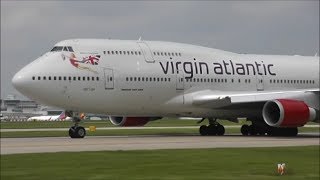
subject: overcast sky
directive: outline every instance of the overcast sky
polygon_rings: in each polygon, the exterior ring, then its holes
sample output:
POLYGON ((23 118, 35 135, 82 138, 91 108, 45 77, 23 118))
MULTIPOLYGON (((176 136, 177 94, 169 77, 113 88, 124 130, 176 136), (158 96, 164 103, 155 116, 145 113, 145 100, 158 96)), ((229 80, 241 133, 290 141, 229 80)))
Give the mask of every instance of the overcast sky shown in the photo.
POLYGON ((89 38, 138 39, 140 35, 145 40, 156 40, 180 42, 206 46, 240 53, 304 55, 313 55, 319 51, 319 1, 263 1, 259 2, 253 1, 193 1, 160 2, 135 1, 108 2, 98 1, 70 1, 66 2, 58 1, 1 1, 1 98, 5 98, 9 94, 20 94, 11 86, 11 79, 18 70, 52 48, 55 43, 64 39, 75 38, 89 38))

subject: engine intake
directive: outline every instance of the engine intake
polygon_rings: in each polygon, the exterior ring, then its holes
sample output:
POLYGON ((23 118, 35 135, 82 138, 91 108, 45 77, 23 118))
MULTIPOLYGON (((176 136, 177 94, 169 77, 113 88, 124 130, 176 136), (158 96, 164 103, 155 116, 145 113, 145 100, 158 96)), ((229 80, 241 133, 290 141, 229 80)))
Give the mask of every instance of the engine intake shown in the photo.
POLYGON ((111 123, 117 126, 129 127, 130 126, 143 126, 149 122, 157 119, 161 119, 162 118, 150 117, 130 117, 114 116, 110 116, 110 119, 111 123))
POLYGON ((302 101, 293 100, 287 99, 277 99, 279 100, 274 100, 266 102, 263 108, 262 114, 263 116, 264 121, 270 126, 277 127, 297 127, 305 125, 308 121, 312 121, 316 119, 316 113, 315 109, 311 108, 302 101))

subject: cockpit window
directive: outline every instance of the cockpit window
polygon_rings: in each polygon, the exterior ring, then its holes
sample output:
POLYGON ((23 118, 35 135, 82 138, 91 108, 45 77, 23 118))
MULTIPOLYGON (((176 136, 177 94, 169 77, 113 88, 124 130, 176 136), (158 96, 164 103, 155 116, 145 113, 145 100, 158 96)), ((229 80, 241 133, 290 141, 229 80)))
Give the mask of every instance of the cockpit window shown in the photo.
POLYGON ((50 51, 53 52, 58 51, 62 51, 63 47, 61 46, 56 46, 50 51))
POLYGON ((74 52, 72 47, 69 46, 68 49, 70 52, 74 52))
POLYGON ((70 46, 63 46, 65 47, 60 46, 56 46, 50 51, 52 52, 65 51, 69 52, 67 51, 71 52, 74 52, 72 47, 70 46))

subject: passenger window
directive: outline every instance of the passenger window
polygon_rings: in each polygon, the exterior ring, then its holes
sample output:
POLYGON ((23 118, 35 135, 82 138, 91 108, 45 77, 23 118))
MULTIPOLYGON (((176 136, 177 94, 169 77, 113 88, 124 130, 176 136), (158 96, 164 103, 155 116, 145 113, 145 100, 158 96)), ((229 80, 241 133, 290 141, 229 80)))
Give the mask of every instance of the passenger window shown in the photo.
POLYGON ((50 77, 49 75, 48 80, 51 80, 51 76, 50 77))
POLYGON ((54 76, 54 80, 56 80, 56 76, 54 76))
POLYGON ((99 77, 96 77, 96 80, 99 81, 99 77))
POLYGON ((119 51, 120 56, 122 53, 122 51, 119 51))
POLYGON ((32 80, 35 80, 35 77, 33 75, 32 80))
POLYGON ((85 81, 85 77, 82 77, 82 80, 85 81))
POLYGON ((90 77, 87 77, 87 81, 90 81, 90 77))
POLYGON ((73 80, 76 81, 76 77, 73 77, 73 80))
POLYGON ((38 80, 41 80, 41 78, 42 77, 38 76, 38 80))
POLYGON ((67 78, 70 80, 68 81, 71 81, 71 77, 67 78))
POLYGON ((45 77, 44 75, 43 80, 46 80, 46 76, 45 77))

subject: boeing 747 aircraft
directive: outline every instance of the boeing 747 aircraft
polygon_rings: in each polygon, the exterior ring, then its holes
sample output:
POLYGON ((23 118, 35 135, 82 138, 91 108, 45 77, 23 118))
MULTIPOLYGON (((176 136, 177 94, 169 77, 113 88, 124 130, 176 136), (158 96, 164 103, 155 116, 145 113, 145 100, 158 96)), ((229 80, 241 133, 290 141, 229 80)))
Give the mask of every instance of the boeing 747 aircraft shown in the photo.
POLYGON ((253 125, 243 125, 241 129, 242 135, 272 135, 297 136, 298 128, 310 121, 319 122, 319 57, 242 54, 234 53, 210 48, 173 42, 94 39, 72 39, 62 41, 56 44, 51 51, 46 53, 23 68, 13 77, 12 82, 17 90, 28 97, 41 103, 66 109, 66 115, 73 118, 75 124, 69 130, 70 138, 83 138, 86 134, 85 129, 78 124, 80 120, 78 112, 108 114, 112 123, 119 126, 141 126, 151 121, 167 117, 195 117, 209 120, 208 126, 202 125, 199 130, 201 135, 223 135, 225 131, 224 127, 218 123, 217 119, 223 119, 236 122, 238 118, 247 118, 253 125))

